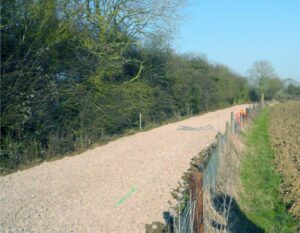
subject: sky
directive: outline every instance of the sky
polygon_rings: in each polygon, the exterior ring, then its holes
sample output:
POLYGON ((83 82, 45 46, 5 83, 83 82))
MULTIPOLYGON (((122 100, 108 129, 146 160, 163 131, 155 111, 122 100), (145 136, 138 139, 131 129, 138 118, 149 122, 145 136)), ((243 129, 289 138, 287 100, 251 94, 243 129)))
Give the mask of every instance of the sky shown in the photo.
POLYGON ((179 24, 179 28, 175 39, 172 46, 178 53, 191 53, 201 55, 206 55, 209 61, 216 63, 221 63, 226 65, 239 74, 245 75, 254 62, 258 60, 267 60, 271 62, 278 75, 283 79, 290 78, 300 81, 300 0, 195 0, 184 9, 183 14, 184 18, 179 24))

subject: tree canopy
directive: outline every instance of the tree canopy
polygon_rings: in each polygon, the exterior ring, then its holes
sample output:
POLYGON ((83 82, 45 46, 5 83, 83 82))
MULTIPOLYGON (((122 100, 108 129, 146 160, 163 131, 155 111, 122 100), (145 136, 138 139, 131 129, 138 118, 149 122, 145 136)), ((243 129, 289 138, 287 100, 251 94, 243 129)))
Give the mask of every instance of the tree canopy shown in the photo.
POLYGON ((262 60, 260 61, 256 61, 250 69, 249 72, 250 76, 254 82, 255 86, 257 86, 260 92, 260 94, 261 104, 264 105, 265 92, 269 89, 269 92, 277 83, 278 79, 274 69, 270 62, 266 60, 262 60))
POLYGON ((249 87, 247 79, 235 73, 225 66, 212 64, 204 57, 176 54, 168 45, 166 34, 170 33, 171 24, 176 18, 181 7, 184 2, 180 0, 171 1, 157 0, 150 1, 130 0, 2 0, 1 5, 1 159, 1 172, 8 168, 12 169, 37 159, 42 160, 87 147, 112 135, 121 133, 138 126, 139 113, 143 114, 143 125, 162 122, 168 119, 207 111, 249 100, 249 87))

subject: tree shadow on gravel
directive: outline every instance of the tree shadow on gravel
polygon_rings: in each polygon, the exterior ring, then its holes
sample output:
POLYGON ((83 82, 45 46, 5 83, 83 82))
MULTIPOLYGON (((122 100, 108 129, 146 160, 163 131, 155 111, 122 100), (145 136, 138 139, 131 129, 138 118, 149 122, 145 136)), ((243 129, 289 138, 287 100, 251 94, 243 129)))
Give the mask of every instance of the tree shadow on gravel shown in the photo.
MULTIPOLYGON (((218 213, 222 216, 226 216, 228 212, 228 217, 227 226, 219 223, 215 221, 211 221, 211 226, 217 230, 221 230, 222 231, 226 229, 226 232, 231 233, 266 233, 263 229, 255 224, 250 220, 247 217, 242 211, 235 200, 229 196, 223 194, 216 196, 212 199, 212 203, 215 210, 218 213)), ((165 211, 163 215, 165 223, 158 222, 154 222, 151 224, 146 224, 146 233, 174 233, 174 218, 169 212, 165 211)))
MULTIPOLYGON (((237 203, 236 202, 232 197, 225 195, 219 195, 215 197, 214 197, 212 201, 214 209, 221 215, 224 215, 224 213, 228 213, 227 231, 231 233, 264 233, 265 231, 250 220, 247 217, 241 210, 237 203)), ((213 220, 212 225, 212 226, 217 229, 221 230, 226 228, 226 226, 225 226, 214 221, 213 220)))

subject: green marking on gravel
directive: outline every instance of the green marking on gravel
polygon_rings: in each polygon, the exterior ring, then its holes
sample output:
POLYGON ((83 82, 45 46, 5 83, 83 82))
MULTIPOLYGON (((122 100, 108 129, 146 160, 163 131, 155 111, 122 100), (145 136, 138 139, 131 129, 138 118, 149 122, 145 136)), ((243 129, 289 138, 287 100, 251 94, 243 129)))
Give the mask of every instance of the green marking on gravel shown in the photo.
POLYGON ((113 207, 115 208, 119 207, 123 202, 135 192, 137 191, 137 190, 135 186, 133 186, 129 192, 117 202, 117 204, 113 207))

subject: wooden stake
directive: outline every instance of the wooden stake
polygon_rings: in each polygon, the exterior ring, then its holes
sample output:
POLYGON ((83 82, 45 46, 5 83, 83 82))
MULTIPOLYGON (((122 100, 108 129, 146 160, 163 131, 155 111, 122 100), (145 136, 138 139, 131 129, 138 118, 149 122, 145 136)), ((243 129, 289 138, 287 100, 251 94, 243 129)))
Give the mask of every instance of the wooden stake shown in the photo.
POLYGON ((226 145, 228 145, 229 141, 230 133, 230 129, 229 122, 226 122, 226 145))
POLYGON ((139 113, 139 129, 142 130, 142 115, 143 114, 139 113))
POLYGON ((222 137, 221 133, 218 133, 217 136, 217 157, 218 159, 220 155, 221 157, 222 150, 222 146, 221 137, 222 137))
POLYGON ((235 133, 235 127, 234 114, 235 113, 231 112, 231 132, 234 133, 235 133))
POLYGON ((203 173, 198 172, 194 172, 191 174, 190 181, 190 185, 191 199, 192 203, 195 203, 195 209, 193 227, 193 233, 204 233, 204 227, 203 208, 203 173))
POLYGON ((250 115, 250 108, 246 108, 246 119, 249 119, 250 115))

